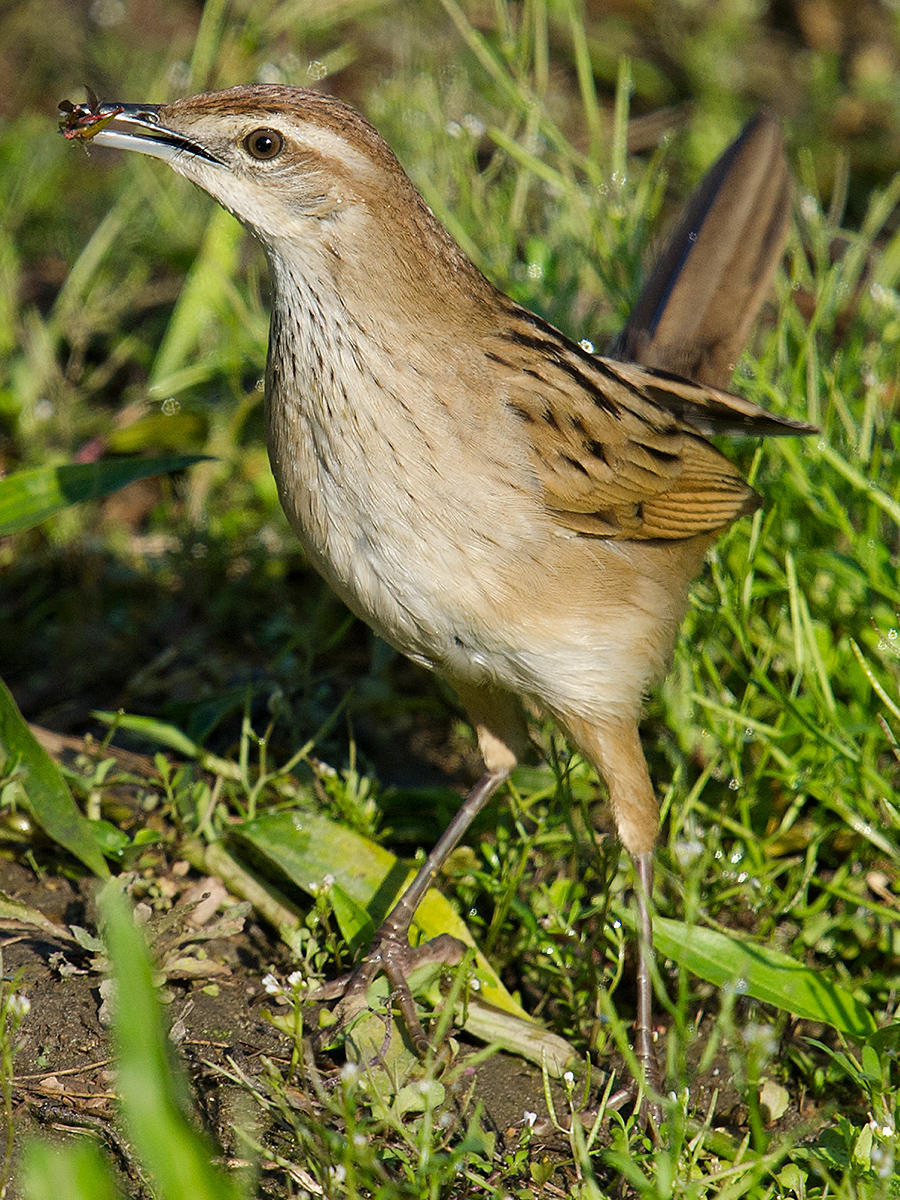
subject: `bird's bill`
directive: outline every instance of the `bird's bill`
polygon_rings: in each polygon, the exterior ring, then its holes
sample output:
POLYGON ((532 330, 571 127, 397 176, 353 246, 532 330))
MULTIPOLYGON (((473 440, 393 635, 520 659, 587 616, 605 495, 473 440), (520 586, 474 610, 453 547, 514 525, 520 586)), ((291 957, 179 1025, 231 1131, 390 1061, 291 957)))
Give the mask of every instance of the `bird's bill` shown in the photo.
POLYGON ((112 102, 95 102, 84 105, 74 105, 64 100, 59 106, 63 116, 60 125, 61 131, 67 139, 95 140, 100 144, 120 149, 135 151, 171 162, 179 153, 186 153, 215 163, 219 161, 209 150, 184 135, 161 124, 159 115, 165 106, 141 104, 120 104, 112 102))

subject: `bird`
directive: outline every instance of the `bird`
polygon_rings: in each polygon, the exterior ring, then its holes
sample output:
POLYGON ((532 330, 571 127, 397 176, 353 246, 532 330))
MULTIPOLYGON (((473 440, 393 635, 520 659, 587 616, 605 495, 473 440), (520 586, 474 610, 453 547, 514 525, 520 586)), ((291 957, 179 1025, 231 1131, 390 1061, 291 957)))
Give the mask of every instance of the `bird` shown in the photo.
POLYGON ((159 158, 214 198, 249 229, 265 250, 273 290, 265 390, 267 448, 281 504, 310 561, 348 607, 388 643, 451 684, 475 731, 484 770, 352 973, 319 989, 322 1000, 360 996, 378 972, 386 973, 416 1049, 429 1047, 405 980, 416 954, 408 939, 414 911, 471 822, 531 747, 528 713, 548 716, 604 779, 618 835, 635 864, 638 947, 635 1053, 648 1087, 659 1087, 651 1029, 652 872, 660 815, 638 729, 645 696, 666 675, 692 583, 718 534, 762 502, 709 436, 807 434, 816 427, 771 412, 724 390, 784 248, 791 190, 779 126, 768 113, 756 117, 708 174, 609 354, 599 356, 501 293, 470 261, 433 214, 380 134, 354 108, 324 92, 280 85, 245 85, 162 104, 61 103, 63 134, 159 158))

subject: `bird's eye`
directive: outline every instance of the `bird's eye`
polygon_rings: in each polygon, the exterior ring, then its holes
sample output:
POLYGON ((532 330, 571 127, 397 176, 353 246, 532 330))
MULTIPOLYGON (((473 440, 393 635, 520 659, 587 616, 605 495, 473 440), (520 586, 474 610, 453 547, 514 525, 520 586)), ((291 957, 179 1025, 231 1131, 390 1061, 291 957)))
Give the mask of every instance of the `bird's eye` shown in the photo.
POLYGON ((253 131, 245 138, 243 144, 249 154, 257 160, 272 160, 282 151, 284 144, 284 138, 277 130, 266 128, 261 128, 253 131))

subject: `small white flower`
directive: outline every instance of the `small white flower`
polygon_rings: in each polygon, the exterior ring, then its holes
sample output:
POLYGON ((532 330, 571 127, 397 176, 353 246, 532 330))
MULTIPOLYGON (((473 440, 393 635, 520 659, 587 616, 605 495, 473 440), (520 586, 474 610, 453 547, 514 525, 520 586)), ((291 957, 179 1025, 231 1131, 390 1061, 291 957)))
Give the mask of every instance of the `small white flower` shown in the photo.
POLYGON ((529 1128, 533 1127, 537 1118, 537 1113, 533 1111, 525 1110, 523 1116, 524 1124, 529 1128))
POLYGON ((282 992, 282 986, 276 976, 271 973, 267 973, 262 980, 262 985, 267 994, 272 995, 276 995, 282 992))
POLYGON ((801 211, 804 217, 808 220, 816 216, 818 207, 817 203, 814 197, 808 193, 804 193, 801 197, 800 202, 801 211))
POLYGON ((877 283, 870 284, 870 294, 874 302, 882 307, 895 309, 900 308, 900 296, 896 291, 888 289, 877 283))
POLYGON ((895 1131, 893 1127, 889 1125, 880 1125, 874 1115, 869 1113, 869 1119, 868 1123, 874 1133, 886 1139, 895 1137, 895 1131))
POLYGON ((21 993, 15 993, 10 996, 8 1003, 8 1011, 11 1016, 15 1018, 23 1018, 29 1013, 31 1008, 30 1001, 26 995, 21 993))

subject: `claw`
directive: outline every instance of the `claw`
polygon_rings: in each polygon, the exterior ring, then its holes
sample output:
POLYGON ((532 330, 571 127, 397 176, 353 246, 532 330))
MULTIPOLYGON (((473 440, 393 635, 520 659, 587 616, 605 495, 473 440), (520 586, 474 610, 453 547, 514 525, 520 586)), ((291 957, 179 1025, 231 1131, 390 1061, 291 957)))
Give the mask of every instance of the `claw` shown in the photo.
POLYGON ((398 936, 387 921, 380 930, 368 954, 352 971, 323 985, 309 997, 309 1003, 320 1004, 338 1000, 332 1014, 334 1020, 316 1035, 313 1043, 319 1049, 324 1036, 348 1028, 368 1005, 367 994, 372 983, 379 974, 384 974, 390 989, 389 1005, 396 1005, 412 1046, 419 1057, 425 1057, 433 1048, 420 1022, 410 983, 410 976, 420 968, 436 965, 452 967, 460 963, 467 949, 461 942, 445 933, 418 947, 411 947, 404 936, 398 936))

